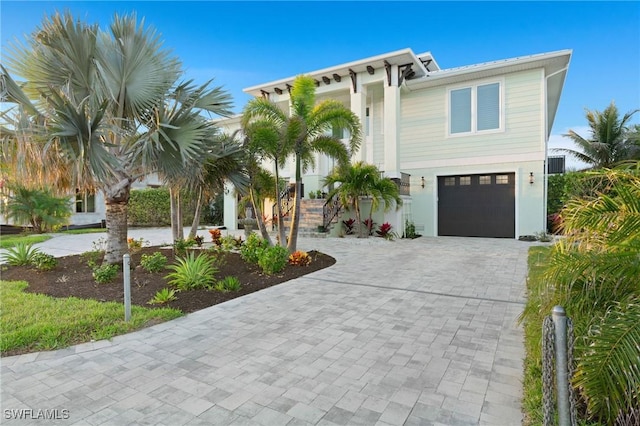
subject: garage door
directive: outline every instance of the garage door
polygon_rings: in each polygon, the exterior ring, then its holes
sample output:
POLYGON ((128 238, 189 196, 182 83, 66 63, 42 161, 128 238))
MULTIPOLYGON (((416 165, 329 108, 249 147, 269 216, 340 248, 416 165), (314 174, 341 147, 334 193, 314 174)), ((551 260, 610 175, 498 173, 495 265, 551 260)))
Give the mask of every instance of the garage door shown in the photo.
POLYGON ((446 176, 438 176, 438 235, 445 236, 467 236, 515 238, 515 174, 511 173, 493 174, 446 176))

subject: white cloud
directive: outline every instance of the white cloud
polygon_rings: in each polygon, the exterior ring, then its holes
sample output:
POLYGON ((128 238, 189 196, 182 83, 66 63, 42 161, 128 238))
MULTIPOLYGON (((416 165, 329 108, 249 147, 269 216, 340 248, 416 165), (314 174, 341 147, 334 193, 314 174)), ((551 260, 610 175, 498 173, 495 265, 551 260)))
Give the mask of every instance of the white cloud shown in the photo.
MULTIPOLYGON (((562 135, 567 133, 569 129, 564 129, 561 134, 554 134, 550 135, 548 143, 548 155, 551 156, 565 155, 565 168, 567 171, 576 170, 580 170, 589 167, 589 165, 579 160, 567 153, 559 152, 554 152, 554 149, 562 148, 563 149, 570 149, 580 151, 580 150, 569 138, 562 136, 562 135)), ((575 126, 570 129, 583 137, 587 138, 589 135, 590 128, 587 126, 575 126)))

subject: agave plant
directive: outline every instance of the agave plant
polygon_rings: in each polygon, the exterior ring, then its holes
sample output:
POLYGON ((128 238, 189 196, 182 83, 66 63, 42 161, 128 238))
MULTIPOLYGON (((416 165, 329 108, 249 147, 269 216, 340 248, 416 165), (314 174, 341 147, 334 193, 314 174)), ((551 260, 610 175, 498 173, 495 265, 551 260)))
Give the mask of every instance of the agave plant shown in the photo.
POLYGON ((213 285, 215 279, 215 275, 218 271, 214 263, 216 261, 207 255, 200 255, 196 256, 192 251, 186 257, 177 259, 177 263, 167 267, 173 271, 165 277, 169 283, 174 286, 180 291, 209 288, 213 285))

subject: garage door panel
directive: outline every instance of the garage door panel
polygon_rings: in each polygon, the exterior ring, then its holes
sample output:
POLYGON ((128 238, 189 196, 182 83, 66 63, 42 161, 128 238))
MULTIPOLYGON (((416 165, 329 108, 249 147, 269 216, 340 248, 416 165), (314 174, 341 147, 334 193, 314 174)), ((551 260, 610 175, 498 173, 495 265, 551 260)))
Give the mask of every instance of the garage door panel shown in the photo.
POLYGON ((515 238, 515 174, 495 174, 448 176, 438 177, 438 235, 455 236, 500 237, 515 238))

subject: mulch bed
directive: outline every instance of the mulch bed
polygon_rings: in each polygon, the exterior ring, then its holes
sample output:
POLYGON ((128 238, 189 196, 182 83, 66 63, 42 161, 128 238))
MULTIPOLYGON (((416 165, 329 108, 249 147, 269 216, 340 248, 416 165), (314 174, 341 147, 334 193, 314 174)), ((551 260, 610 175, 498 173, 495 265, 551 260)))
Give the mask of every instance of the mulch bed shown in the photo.
MULTIPOLYGON (((311 250, 312 263, 308 266, 298 266, 288 265, 282 273, 273 275, 263 274, 261 268, 243 261, 238 253, 232 252, 224 254, 223 264, 219 267, 218 280, 228 276, 236 276, 242 285, 241 291, 223 293, 218 291, 198 290, 177 292, 178 299, 163 305, 151 305, 147 304, 159 290, 169 286, 165 277, 170 271, 149 274, 138 265, 131 271, 131 294, 132 304, 148 307, 163 306, 179 309, 185 313, 189 313, 279 284, 287 281, 330 266, 337 262, 331 256, 311 250)), ((94 281, 91 270, 82 256, 75 255, 59 258, 55 269, 41 272, 32 267, 22 266, 18 267, 4 266, 1 275, 2 280, 23 280, 29 282, 26 292, 39 293, 61 298, 72 296, 85 299, 94 299, 100 301, 113 301, 123 303, 124 296, 122 271, 112 283, 98 284, 94 281)), ((159 247, 145 247, 131 255, 131 264, 139 265, 141 254, 151 254, 160 250, 168 259, 168 265, 174 263, 173 250, 159 247)))

